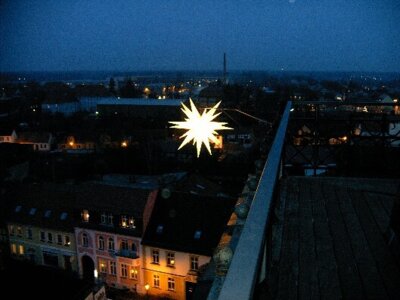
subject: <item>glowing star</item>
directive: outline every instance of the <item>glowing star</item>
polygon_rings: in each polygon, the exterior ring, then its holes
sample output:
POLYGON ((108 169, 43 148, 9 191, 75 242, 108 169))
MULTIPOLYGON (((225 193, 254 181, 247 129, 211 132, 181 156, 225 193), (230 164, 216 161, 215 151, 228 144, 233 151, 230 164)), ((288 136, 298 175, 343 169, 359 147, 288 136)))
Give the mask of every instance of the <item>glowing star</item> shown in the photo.
POLYGON ((179 138, 185 138, 178 149, 180 149, 192 140, 193 140, 193 145, 196 144, 197 152, 197 157, 199 157, 202 144, 204 144, 211 156, 210 141, 216 144, 220 143, 217 137, 218 133, 215 130, 228 130, 233 129, 225 126, 226 122, 218 122, 212 121, 222 113, 215 114, 216 111, 221 102, 219 102, 209 110, 205 109, 201 115, 200 114, 191 99, 189 97, 191 110, 182 103, 183 108, 180 108, 186 116, 185 121, 174 121, 168 122, 174 125, 170 128, 184 129, 188 130, 179 138))

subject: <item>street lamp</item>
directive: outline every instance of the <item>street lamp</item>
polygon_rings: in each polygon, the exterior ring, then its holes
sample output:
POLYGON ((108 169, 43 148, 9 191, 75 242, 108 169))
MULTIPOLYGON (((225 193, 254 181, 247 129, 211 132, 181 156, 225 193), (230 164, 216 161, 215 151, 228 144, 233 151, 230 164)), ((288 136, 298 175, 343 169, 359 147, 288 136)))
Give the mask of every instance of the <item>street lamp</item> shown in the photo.
POLYGON ((149 296, 148 293, 150 287, 149 283, 146 283, 144 287, 145 287, 146 293, 146 298, 147 300, 149 296))

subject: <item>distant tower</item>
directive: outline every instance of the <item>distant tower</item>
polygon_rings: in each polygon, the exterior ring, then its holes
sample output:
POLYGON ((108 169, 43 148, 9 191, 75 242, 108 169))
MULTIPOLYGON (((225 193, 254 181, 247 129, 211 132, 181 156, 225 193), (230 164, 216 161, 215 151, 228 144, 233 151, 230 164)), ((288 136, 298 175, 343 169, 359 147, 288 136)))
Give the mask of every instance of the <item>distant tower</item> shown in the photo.
POLYGON ((227 68, 226 53, 224 53, 223 60, 223 84, 227 84, 227 68))

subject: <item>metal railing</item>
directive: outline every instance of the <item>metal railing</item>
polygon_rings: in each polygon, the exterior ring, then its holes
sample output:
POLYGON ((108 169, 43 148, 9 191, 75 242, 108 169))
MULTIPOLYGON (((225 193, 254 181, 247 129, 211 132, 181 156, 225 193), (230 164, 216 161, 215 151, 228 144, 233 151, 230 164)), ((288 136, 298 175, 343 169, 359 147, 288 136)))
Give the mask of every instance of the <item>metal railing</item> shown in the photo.
POLYGON ((241 299, 239 300, 252 299, 257 281, 258 282, 262 264, 265 254, 266 241, 265 240, 267 227, 269 223, 270 215, 275 187, 278 180, 281 166, 282 151, 284 144, 291 106, 291 102, 288 102, 281 119, 280 124, 258 184, 245 224, 235 251, 227 274, 219 295, 219 299, 224 300, 241 299))

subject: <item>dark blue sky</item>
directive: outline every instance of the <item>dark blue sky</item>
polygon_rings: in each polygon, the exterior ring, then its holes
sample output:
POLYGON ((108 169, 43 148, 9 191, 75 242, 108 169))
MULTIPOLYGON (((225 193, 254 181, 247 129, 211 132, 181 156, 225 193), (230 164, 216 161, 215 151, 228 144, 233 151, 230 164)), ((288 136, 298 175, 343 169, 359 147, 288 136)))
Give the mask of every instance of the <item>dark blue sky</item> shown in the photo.
POLYGON ((79 1, 71 0, 38 1, 0 0, 0 71, 113 70, 130 71, 153 70, 217 70, 222 68, 222 56, 225 51, 228 57, 228 68, 238 70, 279 70, 328 71, 400 71, 400 0, 217 0, 213 1, 201 0, 124 0, 79 1))

